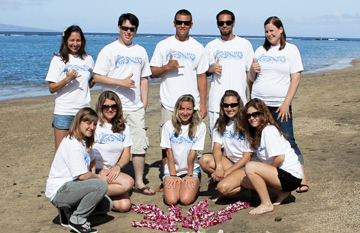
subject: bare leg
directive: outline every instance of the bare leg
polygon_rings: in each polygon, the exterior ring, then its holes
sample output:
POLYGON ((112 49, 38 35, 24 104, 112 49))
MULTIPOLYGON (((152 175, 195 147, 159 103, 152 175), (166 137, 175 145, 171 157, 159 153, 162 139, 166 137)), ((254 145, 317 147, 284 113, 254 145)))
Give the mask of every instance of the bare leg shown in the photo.
POLYGON ((189 187, 185 187, 185 183, 182 183, 180 189, 180 203, 183 205, 189 205, 193 203, 194 202, 200 186, 200 181, 198 178, 194 178, 194 183, 195 181, 194 187, 190 188, 189 187))
MULTIPOLYGON (((138 189, 140 189, 146 186, 143 182, 143 177, 145 161, 145 154, 133 154, 132 160, 135 174, 135 187, 138 189)), ((154 192, 154 191, 150 189, 148 190, 144 190, 144 193, 151 194, 155 193, 154 192)))
POLYGON ((241 184, 242 180, 245 175, 245 173, 244 171, 239 169, 233 172, 227 176, 222 180, 218 183, 217 188, 220 194, 217 198, 213 199, 214 203, 215 202, 222 199, 223 197, 228 196, 234 195, 242 191, 241 184))
MULTIPOLYGON (((202 169, 208 176, 209 178, 214 171, 215 169, 215 162, 212 154, 205 154, 200 158, 199 162, 202 169)), ((206 184, 207 186, 214 185, 216 182, 211 178, 210 180, 206 182, 206 184)))
MULTIPOLYGON (((180 187, 181 183, 179 182, 174 186, 169 187, 165 185, 164 184, 164 202, 168 205, 175 205, 179 202, 180 198, 180 187)), ((164 183, 167 184, 166 183, 170 178, 171 177, 167 177, 164 179, 164 183)))
MULTIPOLYGON (((305 175, 304 166, 305 165, 301 165, 302 169, 304 175, 302 180, 301 185, 308 185, 307 179, 305 175)), ((304 186, 306 187, 302 187, 300 190, 300 187, 295 190, 298 192, 302 192, 300 191, 305 192, 308 190, 308 187, 304 186)))
POLYGON ((128 212, 130 210, 131 206, 131 202, 130 197, 128 192, 125 193, 121 195, 111 197, 111 198, 113 201, 113 208, 115 211, 122 212, 128 212))
POLYGON ((52 127, 54 128, 55 142, 55 148, 54 157, 55 155, 57 150, 61 142, 65 136, 68 131, 68 129, 64 130, 60 129, 57 129, 56 127, 52 127))

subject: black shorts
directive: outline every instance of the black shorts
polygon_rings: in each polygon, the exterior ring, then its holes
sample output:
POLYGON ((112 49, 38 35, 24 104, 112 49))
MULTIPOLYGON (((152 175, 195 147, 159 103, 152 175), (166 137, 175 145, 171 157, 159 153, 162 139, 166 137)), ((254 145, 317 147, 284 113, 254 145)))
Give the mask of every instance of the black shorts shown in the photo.
POLYGON ((281 169, 277 168, 278 173, 278 177, 280 181, 282 187, 282 191, 290 192, 298 188, 301 184, 302 179, 297 178, 292 175, 289 173, 281 169))

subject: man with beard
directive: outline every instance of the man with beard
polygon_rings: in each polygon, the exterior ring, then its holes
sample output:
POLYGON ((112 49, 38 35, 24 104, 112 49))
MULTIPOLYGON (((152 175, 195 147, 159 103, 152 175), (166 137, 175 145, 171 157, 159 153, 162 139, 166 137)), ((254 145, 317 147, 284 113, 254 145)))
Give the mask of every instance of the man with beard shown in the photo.
POLYGON ((222 10, 216 17, 221 36, 208 43, 205 48, 205 53, 207 61, 210 67, 206 73, 208 76, 212 76, 211 85, 209 95, 209 107, 208 111, 209 123, 209 132, 211 137, 214 125, 219 116, 220 107, 219 106, 221 98, 226 90, 234 90, 238 92, 245 105, 247 101, 247 75, 252 63, 254 55, 253 48, 249 40, 233 35, 233 28, 235 25, 235 16, 230 10, 222 10))

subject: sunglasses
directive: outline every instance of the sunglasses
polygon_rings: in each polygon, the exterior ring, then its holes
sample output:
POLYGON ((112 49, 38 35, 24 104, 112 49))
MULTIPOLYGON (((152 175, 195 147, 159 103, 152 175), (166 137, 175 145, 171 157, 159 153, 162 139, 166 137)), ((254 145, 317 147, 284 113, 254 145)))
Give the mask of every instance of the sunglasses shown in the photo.
POLYGON ((252 118, 250 117, 257 118, 260 116, 260 112, 255 112, 251 113, 252 114, 247 113, 247 119, 248 119, 252 118))
POLYGON ((229 103, 224 103, 222 104, 223 108, 228 108, 230 105, 231 108, 235 108, 235 107, 239 106, 239 103, 233 103, 227 104, 229 103))
POLYGON ((191 21, 185 21, 175 20, 175 24, 178 25, 182 25, 183 24, 187 26, 190 26, 191 25, 191 21))
POLYGON ((228 25, 228 26, 233 24, 233 20, 230 20, 226 21, 217 21, 217 25, 219 26, 223 26, 224 24, 228 25))
POLYGON ((120 26, 121 29, 125 31, 131 30, 130 31, 130 32, 134 32, 136 29, 136 27, 130 27, 124 26, 120 26))
POLYGON ((113 105, 102 105, 102 109, 106 111, 110 109, 111 108, 113 110, 117 110, 117 105, 115 104, 113 105))

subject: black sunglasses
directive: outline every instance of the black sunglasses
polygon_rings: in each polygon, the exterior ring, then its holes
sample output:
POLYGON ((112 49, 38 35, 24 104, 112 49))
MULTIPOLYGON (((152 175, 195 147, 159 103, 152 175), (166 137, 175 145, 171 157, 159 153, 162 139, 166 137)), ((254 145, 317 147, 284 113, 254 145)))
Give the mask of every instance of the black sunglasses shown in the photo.
POLYGON ((190 26, 191 25, 191 21, 185 21, 175 20, 175 24, 178 25, 182 25, 183 24, 187 26, 190 26))
POLYGON ((102 105, 102 109, 106 111, 110 109, 111 108, 113 110, 117 110, 117 105, 115 104, 113 105, 102 105))
POLYGON ((217 21, 217 25, 219 26, 223 26, 226 22, 226 26, 227 24, 228 26, 233 24, 233 20, 229 20, 227 21, 217 21))
POLYGON ((239 106, 239 103, 233 103, 227 104, 229 103, 224 103, 221 105, 225 108, 228 108, 230 105, 231 108, 235 108, 235 107, 239 106))
POLYGON ((248 119, 252 118, 250 117, 257 118, 260 116, 260 112, 255 112, 251 113, 252 114, 247 113, 247 119, 248 119))
POLYGON ((120 26, 121 29, 125 31, 131 30, 130 31, 130 32, 134 32, 136 29, 136 27, 130 27, 124 26, 120 26))

